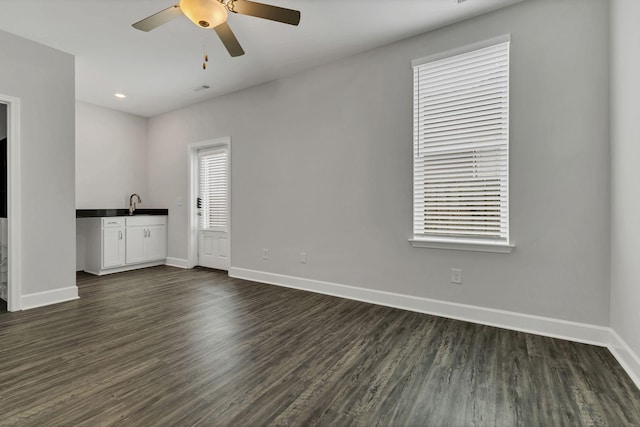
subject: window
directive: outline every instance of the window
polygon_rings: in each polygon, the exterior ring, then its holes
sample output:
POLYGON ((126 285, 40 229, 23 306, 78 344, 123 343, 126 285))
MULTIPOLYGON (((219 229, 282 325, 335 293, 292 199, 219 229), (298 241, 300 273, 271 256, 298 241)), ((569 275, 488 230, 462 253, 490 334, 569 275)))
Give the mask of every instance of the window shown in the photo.
POLYGON ((412 244, 416 246, 503 252, 510 252, 512 247, 509 241, 509 109, 509 40, 504 38, 486 43, 481 47, 466 48, 464 52, 414 61, 414 215, 412 244))
POLYGON ((200 229, 210 229, 216 231, 227 231, 228 225, 228 153, 226 148, 218 148, 220 149, 207 150, 199 153, 199 184, 198 213, 200 220, 200 229))

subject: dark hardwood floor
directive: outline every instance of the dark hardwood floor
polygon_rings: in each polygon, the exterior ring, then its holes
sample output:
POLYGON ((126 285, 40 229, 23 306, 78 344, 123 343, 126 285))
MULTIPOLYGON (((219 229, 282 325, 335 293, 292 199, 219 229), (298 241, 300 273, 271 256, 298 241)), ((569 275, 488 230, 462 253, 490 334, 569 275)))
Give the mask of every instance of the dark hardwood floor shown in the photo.
POLYGON ((167 266, 99 277, 79 273, 80 300, 18 313, 0 313, 0 425, 25 426, 191 426, 323 425, 396 426, 640 426, 640 393, 607 349, 304 292, 228 278, 224 273, 204 269, 182 270, 167 266))

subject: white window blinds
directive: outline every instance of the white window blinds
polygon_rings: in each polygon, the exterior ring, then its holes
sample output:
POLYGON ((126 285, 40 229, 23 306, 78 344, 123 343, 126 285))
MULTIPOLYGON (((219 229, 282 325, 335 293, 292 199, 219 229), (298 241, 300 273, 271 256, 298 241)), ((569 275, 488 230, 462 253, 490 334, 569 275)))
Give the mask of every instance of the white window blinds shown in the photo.
POLYGON ((217 149, 205 151, 199 154, 199 203, 200 229, 211 229, 221 231, 227 231, 228 219, 228 153, 227 149, 217 149))
POLYGON ((414 65, 414 238, 418 239, 487 241, 508 244, 509 238, 508 210, 509 86, 509 41, 442 59, 414 65))

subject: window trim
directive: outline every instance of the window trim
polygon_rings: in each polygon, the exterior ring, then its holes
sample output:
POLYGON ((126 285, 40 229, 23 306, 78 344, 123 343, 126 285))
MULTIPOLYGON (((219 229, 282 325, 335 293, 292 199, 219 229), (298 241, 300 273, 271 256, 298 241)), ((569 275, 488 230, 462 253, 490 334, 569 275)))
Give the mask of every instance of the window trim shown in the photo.
POLYGON ((408 240, 414 248, 425 248, 470 251, 480 252, 501 253, 506 254, 512 252, 515 247, 514 243, 506 243, 508 244, 493 242, 472 240, 462 241, 464 240, 442 239, 437 239, 433 238, 427 239, 422 239, 412 238, 408 240))
POLYGON ((441 52, 424 57, 412 60, 411 66, 413 67, 421 65, 450 57, 467 53, 472 51, 490 47, 494 45, 511 41, 510 33, 496 37, 479 42, 448 50, 448 51, 441 52))
MULTIPOLYGON (((516 245, 511 241, 510 230, 510 218, 508 221, 507 242, 466 238, 443 237, 433 236, 420 236, 412 235, 409 241, 413 248, 425 248, 468 251, 499 253, 507 254, 512 252, 516 245)), ((510 34, 506 34, 497 37, 449 50, 413 60, 411 63, 412 68, 428 63, 467 53, 499 44, 512 41, 510 34)), ((415 208, 415 201, 412 196, 412 210, 415 208)), ((413 176, 412 182, 412 186, 415 186, 415 176, 413 176)), ((412 224, 415 218, 412 211, 412 224)), ((415 150, 415 138, 413 144, 415 150)), ((415 94, 415 87, 412 92, 415 94)), ((415 137, 415 127, 414 129, 414 139, 415 137)), ((509 171, 506 176, 510 176, 509 171)), ((510 217, 509 212, 508 208, 507 213, 510 217)))

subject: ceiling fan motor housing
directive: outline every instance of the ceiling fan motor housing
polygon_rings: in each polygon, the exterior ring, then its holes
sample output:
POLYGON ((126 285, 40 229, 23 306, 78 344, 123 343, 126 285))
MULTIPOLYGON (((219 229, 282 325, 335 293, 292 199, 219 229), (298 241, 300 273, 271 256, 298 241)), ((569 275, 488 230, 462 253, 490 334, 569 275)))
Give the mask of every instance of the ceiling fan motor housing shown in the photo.
MULTIPOLYGON (((300 23, 300 11, 270 5, 247 0, 179 0, 179 4, 167 8, 131 25, 138 30, 148 32, 166 23, 179 16, 184 15, 196 25, 201 28, 214 30, 232 57, 244 55, 244 51, 227 22, 228 14, 230 12, 242 15, 246 15, 296 26, 300 23)), ((207 64, 203 63, 203 69, 207 64)))
POLYGON ((202 28, 213 28, 227 21, 228 14, 227 9, 223 4, 216 0, 180 0, 179 6, 182 13, 186 16, 195 24, 202 28))

